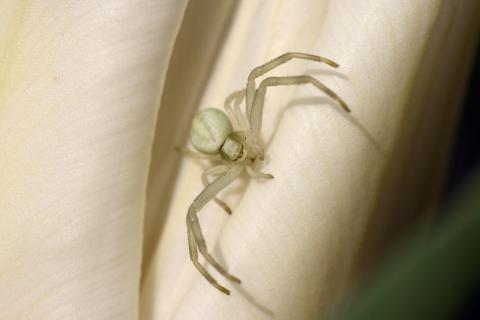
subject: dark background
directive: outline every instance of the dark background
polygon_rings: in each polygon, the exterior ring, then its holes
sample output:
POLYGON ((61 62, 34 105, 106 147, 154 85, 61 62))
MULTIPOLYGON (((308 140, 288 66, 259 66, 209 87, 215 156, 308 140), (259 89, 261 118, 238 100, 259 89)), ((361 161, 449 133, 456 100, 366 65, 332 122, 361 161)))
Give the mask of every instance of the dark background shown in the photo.
MULTIPOLYGON (((473 173, 480 170, 480 44, 477 48, 471 75, 456 136, 450 165, 447 183, 444 200, 445 207, 455 195, 468 180, 473 173)), ((480 319, 480 280, 475 284, 475 288, 465 300, 465 304, 462 310, 456 319, 467 320, 480 319)), ((478 249, 480 252, 480 244, 478 244, 478 249)))

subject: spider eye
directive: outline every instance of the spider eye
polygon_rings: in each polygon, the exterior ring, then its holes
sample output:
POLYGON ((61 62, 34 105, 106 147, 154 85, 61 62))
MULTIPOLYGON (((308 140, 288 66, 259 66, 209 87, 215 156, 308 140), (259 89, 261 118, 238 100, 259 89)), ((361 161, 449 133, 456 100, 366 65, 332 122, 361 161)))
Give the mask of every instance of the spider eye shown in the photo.
POLYGON ((219 153, 221 147, 228 136, 233 130, 231 122, 224 112, 218 109, 208 108, 198 113, 195 117, 192 124, 191 139, 192 144, 195 149, 205 154, 214 154, 219 153))

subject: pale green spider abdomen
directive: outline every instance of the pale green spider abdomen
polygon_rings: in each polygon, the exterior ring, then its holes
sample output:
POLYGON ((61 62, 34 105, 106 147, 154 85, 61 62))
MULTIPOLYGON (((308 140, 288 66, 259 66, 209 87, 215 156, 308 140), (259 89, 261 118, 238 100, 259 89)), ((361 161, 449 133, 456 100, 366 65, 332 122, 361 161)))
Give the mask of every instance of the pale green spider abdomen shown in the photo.
POLYGON ((224 112, 218 109, 208 108, 198 113, 195 117, 193 121, 191 133, 191 141, 194 148, 200 152, 206 154, 215 154, 219 153, 222 146, 226 139, 233 130, 231 122, 224 112))

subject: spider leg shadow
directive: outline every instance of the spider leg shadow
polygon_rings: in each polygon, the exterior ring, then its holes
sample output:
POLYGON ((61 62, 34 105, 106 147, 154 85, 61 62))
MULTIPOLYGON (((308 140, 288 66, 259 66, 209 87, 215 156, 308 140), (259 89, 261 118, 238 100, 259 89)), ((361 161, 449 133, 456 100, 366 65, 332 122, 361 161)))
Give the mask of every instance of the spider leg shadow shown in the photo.
POLYGON ((235 283, 236 292, 237 292, 241 295, 242 295, 245 300, 252 305, 266 316, 273 319, 275 318, 275 315, 273 311, 257 301, 255 299, 251 294, 242 287, 242 285, 236 285, 235 283))
MULTIPOLYGON (((274 312, 263 304, 259 302, 244 288, 242 284, 236 284, 232 282, 229 282, 229 286, 230 285, 235 287, 235 292, 239 294, 249 303, 266 316, 273 319, 275 318, 274 312)), ((213 246, 213 252, 216 258, 219 263, 225 266, 226 265, 224 257, 219 247, 218 243, 213 246)))
POLYGON ((293 107, 305 105, 318 105, 325 104, 332 108, 344 118, 344 119, 352 124, 370 144, 376 152, 385 157, 386 152, 371 133, 355 118, 353 114, 355 112, 353 109, 352 113, 348 113, 343 110, 339 107, 337 102, 326 96, 312 96, 308 97, 297 98, 290 101, 277 115, 275 121, 275 125, 273 131, 268 139, 266 144, 267 148, 270 146, 277 131, 281 120, 288 109, 293 107))
POLYGON ((338 69, 327 68, 323 68, 321 69, 318 68, 314 69, 306 70, 304 74, 312 76, 325 76, 342 79, 343 80, 348 80, 348 77, 342 72, 338 69))
MULTIPOLYGON (((266 147, 268 148, 272 142, 273 138, 277 132, 280 121, 283 117, 286 111, 290 108, 303 105, 312 105, 327 104, 343 117, 346 120, 352 124, 362 135, 366 139, 376 152, 385 157, 386 152, 371 133, 354 117, 355 111, 353 108, 352 113, 347 113, 339 107, 338 103, 327 96, 312 96, 310 97, 297 98, 292 100, 277 114, 273 131, 266 143, 266 147)), ((348 78, 342 71, 341 73, 341 66, 340 69, 325 68, 319 68, 307 70, 304 74, 314 76, 327 76, 337 78, 344 80, 348 80, 348 78)))

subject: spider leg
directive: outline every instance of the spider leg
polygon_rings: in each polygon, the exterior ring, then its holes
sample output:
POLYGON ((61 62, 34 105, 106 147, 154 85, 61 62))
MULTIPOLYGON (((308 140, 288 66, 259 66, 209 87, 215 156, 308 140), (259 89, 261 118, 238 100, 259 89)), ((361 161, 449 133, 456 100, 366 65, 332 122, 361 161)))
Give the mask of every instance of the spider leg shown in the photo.
MULTIPOLYGON (((224 165, 220 165, 204 170, 202 173, 201 179, 204 186, 205 187, 207 187, 209 183, 208 176, 211 175, 219 175, 224 174, 227 170, 228 172, 228 167, 224 165)), ((233 212, 232 211, 227 204, 223 201, 216 197, 212 198, 227 214, 231 214, 233 212)))
POLYGON ((310 83, 317 87, 320 90, 324 92, 333 99, 337 101, 345 111, 350 112, 350 110, 345 102, 336 94, 333 91, 316 79, 307 75, 303 75, 299 76, 275 77, 270 77, 263 80, 259 86, 255 94, 249 120, 250 120, 250 128, 257 137, 260 133, 262 122, 262 116, 265 96, 267 88, 273 86, 294 85, 298 85, 310 83))
POLYGON ((230 280, 240 283, 240 280, 234 276, 230 274, 221 266, 216 261, 208 252, 207 247, 199 222, 197 213, 204 207, 206 203, 215 197, 218 193, 232 182, 240 174, 243 167, 239 166, 235 166, 230 168, 225 174, 217 178, 211 183, 198 195, 190 206, 188 211, 186 220, 188 232, 188 237, 190 256, 193 263, 200 272, 211 284, 224 293, 229 294, 229 290, 219 285, 215 279, 202 267, 198 261, 197 249, 203 255, 207 262, 217 269, 217 271, 230 280))
POLYGON ((257 179, 273 179, 274 177, 272 174, 255 171, 255 170, 248 166, 247 165, 246 170, 250 177, 257 179))
POLYGON ((243 113, 240 106, 241 104, 245 98, 245 90, 241 90, 241 96, 238 96, 238 99, 235 101, 234 106, 234 113, 235 113, 239 123, 239 129, 242 130, 248 130, 249 126, 249 122, 247 118, 246 114, 243 113))
POLYGON ((243 89, 241 90, 236 91, 232 92, 229 96, 228 95, 224 102, 224 107, 227 108, 231 108, 231 107, 232 101, 234 105, 236 104, 240 104, 243 99, 244 99, 245 95, 245 89, 243 89))
POLYGON ((232 120, 234 127, 240 129, 244 128, 248 128, 248 122, 245 117, 241 111, 240 106, 241 103, 245 97, 245 90, 239 90, 232 93, 225 99, 224 106, 225 109, 232 120))
POLYGON ((285 63, 294 58, 316 61, 325 63, 332 67, 337 68, 339 65, 331 60, 320 56, 310 54, 295 52, 288 52, 281 55, 264 64, 253 69, 249 74, 247 83, 246 88, 246 108, 247 116, 250 120, 251 107, 252 109, 255 92, 255 79, 260 76, 284 63, 285 63))
POLYGON ((218 283, 208 272, 200 263, 198 260, 198 255, 196 242, 195 242, 193 233, 191 229, 189 229, 188 232, 188 238, 189 250, 190 258, 192 262, 202 275, 216 288, 222 292, 228 295, 230 294, 230 291, 224 287, 218 284, 218 283))

